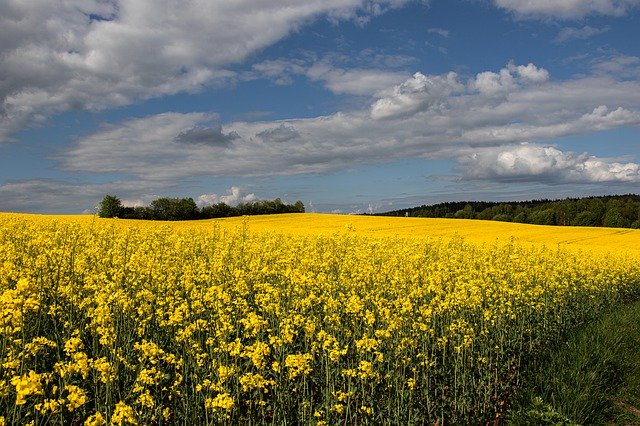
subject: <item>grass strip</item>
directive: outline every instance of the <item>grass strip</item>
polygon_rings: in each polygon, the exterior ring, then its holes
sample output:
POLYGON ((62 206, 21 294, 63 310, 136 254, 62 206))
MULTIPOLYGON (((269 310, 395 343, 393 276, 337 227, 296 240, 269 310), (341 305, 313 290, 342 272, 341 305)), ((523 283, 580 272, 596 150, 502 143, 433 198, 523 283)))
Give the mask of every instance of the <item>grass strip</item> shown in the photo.
POLYGON ((507 416, 507 424, 518 425, 640 425, 640 301, 614 306, 597 320, 571 333, 560 347, 550 349, 535 365, 531 365, 526 374, 523 388, 507 416))

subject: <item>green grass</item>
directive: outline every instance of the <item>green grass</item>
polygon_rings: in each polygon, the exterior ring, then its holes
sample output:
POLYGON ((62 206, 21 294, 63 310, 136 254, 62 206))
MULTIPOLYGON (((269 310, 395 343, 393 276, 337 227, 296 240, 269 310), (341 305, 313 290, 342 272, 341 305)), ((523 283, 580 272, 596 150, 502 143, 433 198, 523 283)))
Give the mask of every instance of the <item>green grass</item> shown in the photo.
POLYGON ((630 303, 615 306, 597 320, 575 331, 558 348, 550 348, 538 362, 531 366, 525 376, 524 386, 507 416, 507 425, 640 425, 640 301, 630 303))

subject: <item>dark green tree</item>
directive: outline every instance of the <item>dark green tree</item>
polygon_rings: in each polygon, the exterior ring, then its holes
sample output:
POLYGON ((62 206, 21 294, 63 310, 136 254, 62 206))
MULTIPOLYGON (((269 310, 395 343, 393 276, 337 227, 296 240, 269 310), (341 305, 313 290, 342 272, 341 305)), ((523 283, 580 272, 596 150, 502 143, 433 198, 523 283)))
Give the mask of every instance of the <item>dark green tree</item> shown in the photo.
POLYGON ((227 204, 223 202, 219 202, 219 203, 203 207, 201 210, 201 216, 206 219, 228 217, 234 215, 235 209, 227 204))
POLYGON ((473 207, 469 204, 467 204, 463 209, 459 210, 455 213, 455 218, 468 219, 472 219, 476 216, 474 212, 473 207))
POLYGON ((165 197, 157 199, 152 202, 150 207, 152 211, 153 218, 159 220, 190 220, 198 218, 199 212, 198 207, 192 198, 167 198, 165 197))
POLYGON ((585 226, 592 227, 599 226, 599 220, 596 213, 588 210, 586 210, 577 214, 575 218, 572 220, 571 225, 574 226, 585 226))
POLYGON ((552 208, 547 208, 549 209, 539 211, 535 211, 530 215, 529 219, 529 223, 541 225, 556 225, 556 211, 552 208))
POLYGON ((615 206, 608 209, 604 215, 603 220, 603 226, 608 227, 613 227, 618 228, 629 227, 631 223, 627 220, 623 216, 620 211, 620 207, 615 206))
POLYGON ((508 214, 502 213, 501 213, 494 215, 492 218, 492 220, 497 221, 509 222, 513 221, 513 218, 508 214))
POLYGON ((123 210, 123 207, 121 201, 118 197, 111 195, 106 195, 100 203, 98 207, 98 216, 104 218, 109 218, 120 217, 123 210))

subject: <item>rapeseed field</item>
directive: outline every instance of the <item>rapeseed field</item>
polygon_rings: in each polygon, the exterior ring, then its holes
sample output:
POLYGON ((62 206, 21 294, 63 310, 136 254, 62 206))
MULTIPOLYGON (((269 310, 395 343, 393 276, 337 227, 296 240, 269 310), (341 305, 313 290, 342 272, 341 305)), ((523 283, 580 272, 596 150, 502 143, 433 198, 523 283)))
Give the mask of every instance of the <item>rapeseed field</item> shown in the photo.
POLYGON ((640 231, 611 229, 562 228, 460 220, 362 217, 304 214, 168 223, 75 217, 0 214, 0 424, 194 424, 314 424, 483 424, 500 419, 510 397, 520 385, 522 365, 573 327, 595 318, 603 308, 640 294, 640 231))

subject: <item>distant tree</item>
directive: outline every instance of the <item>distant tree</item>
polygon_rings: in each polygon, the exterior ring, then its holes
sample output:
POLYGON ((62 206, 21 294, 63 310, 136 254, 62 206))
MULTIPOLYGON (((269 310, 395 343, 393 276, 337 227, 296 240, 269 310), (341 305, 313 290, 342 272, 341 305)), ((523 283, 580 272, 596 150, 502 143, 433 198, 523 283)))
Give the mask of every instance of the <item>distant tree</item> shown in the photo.
POLYGON ((575 203, 568 199, 553 203, 551 203, 550 207, 555 209, 556 224, 562 226, 569 225, 572 220, 576 214, 576 207, 575 203))
POLYGON ((153 201, 150 206, 153 214, 153 218, 159 220, 190 220, 198 218, 199 212, 198 207, 192 198, 160 198, 153 201))
POLYGON ((120 217, 123 210, 123 207, 121 201, 118 197, 111 195, 106 195, 100 203, 98 207, 98 216, 104 218, 109 218, 120 217))
POLYGON ((573 226, 585 226, 592 227, 599 226, 599 220, 596 213, 588 210, 579 212, 570 224, 573 226))
POLYGON ((488 207, 484 209, 479 213, 476 216, 477 219, 486 220, 490 220, 492 219, 494 215, 491 207, 488 207))
POLYGON ((455 218, 469 219, 473 219, 476 215, 474 211, 472 206, 470 204, 466 204, 464 208, 460 210, 459 210, 454 214, 455 218))
POLYGON ((526 201, 516 201, 507 203, 499 202, 466 201, 458 202, 447 202, 431 205, 426 205, 378 214, 385 216, 404 216, 406 212, 413 217, 442 217, 473 218, 485 220, 507 220, 512 217, 514 222, 580 226, 593 226, 640 227, 640 195, 630 194, 580 198, 568 198, 561 200, 551 200, 545 199, 526 201))
POLYGON ((235 215, 235 209, 223 202, 219 202, 219 203, 203 207, 201 210, 201 217, 206 219, 227 217, 235 215))
POLYGON ((552 208, 547 208, 549 209, 538 211, 534 211, 530 216, 528 221, 533 224, 544 225, 556 225, 556 211, 552 208))
POLYGON ((502 213, 501 213, 494 215, 492 218, 492 220, 497 221, 509 222, 513 221, 513 218, 508 214, 502 213))
POLYGON ((189 220, 215 218, 245 215, 291 213, 305 213, 305 206, 300 200, 293 204, 284 204, 280 198, 273 200, 264 200, 242 203, 235 207, 230 206, 222 202, 199 209, 193 198, 169 198, 165 197, 156 199, 148 206, 124 207, 118 198, 108 194, 99 205, 99 213, 101 217, 117 217, 131 219, 162 220, 189 220))
POLYGON ((630 226, 630 222, 624 218, 620 211, 620 208, 616 206, 608 209, 604 215, 603 220, 603 226, 608 227, 612 227, 621 228, 630 226))
POLYGON ((527 214, 523 211, 514 216, 513 221, 519 223, 527 223, 527 214))
POLYGON ((152 220, 153 218, 153 212, 150 207, 146 206, 137 206, 133 208, 133 211, 131 217, 133 219, 152 220))
POLYGON ((509 215, 511 218, 514 209, 512 205, 508 203, 501 203, 498 205, 493 207, 492 210, 494 214, 494 216, 497 215, 509 215))

